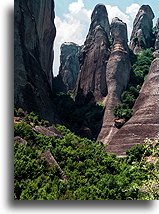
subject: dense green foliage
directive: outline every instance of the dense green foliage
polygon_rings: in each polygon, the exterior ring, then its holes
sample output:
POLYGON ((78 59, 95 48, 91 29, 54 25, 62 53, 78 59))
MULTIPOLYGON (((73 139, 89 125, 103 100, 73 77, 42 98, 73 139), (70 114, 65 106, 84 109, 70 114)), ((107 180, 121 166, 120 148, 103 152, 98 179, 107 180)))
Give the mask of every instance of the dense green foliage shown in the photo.
MULTIPOLYGON (((121 118, 125 118, 125 120, 128 120, 132 115, 132 108, 136 100, 139 95, 140 90, 143 83, 146 78, 147 74, 148 74, 151 63, 154 58, 153 53, 151 49, 146 49, 148 50, 145 50, 140 54, 136 57, 132 57, 132 68, 130 76, 130 80, 127 89, 122 93, 121 98, 122 104, 115 106, 114 113, 116 117, 121 118)), ((132 52, 131 55, 133 56, 132 52)))
POLYGON ((158 157, 158 150, 159 146, 157 140, 155 143, 150 141, 144 145, 141 145, 130 150, 127 157, 119 158, 114 155, 108 155, 106 152, 102 143, 89 140, 85 138, 81 138, 63 126, 58 125, 56 128, 61 134, 63 138, 50 137, 35 133, 32 128, 36 123, 29 124, 26 120, 26 114, 20 122, 15 124, 15 136, 19 136, 27 141, 27 145, 23 145, 17 142, 14 145, 14 176, 15 185, 14 198, 18 200, 99 200, 118 200, 159 199, 159 194, 157 186, 158 182, 157 174, 158 176, 158 160, 154 163, 146 163, 146 156, 158 157), (43 158, 42 154, 49 150, 60 166, 52 166, 43 158), (63 179, 60 170, 61 168, 67 179, 67 181, 63 179))
POLYGON ((90 130, 92 134, 92 136, 96 137, 100 129, 101 122, 103 115, 104 111, 104 106, 100 103, 89 103, 81 105, 77 104, 73 99, 73 97, 71 93, 65 94, 66 93, 61 93, 56 96, 55 101, 57 107, 58 113, 61 119, 68 128, 72 131, 81 136, 84 136, 83 128, 87 126, 90 130))

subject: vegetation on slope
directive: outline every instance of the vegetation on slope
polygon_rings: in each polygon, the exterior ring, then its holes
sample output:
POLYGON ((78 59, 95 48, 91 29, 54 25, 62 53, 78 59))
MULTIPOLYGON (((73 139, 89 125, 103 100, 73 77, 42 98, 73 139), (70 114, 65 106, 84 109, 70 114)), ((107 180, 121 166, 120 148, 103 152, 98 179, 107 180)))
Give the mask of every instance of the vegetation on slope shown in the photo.
POLYGON ((130 76, 130 80, 127 89, 122 93, 121 98, 122 104, 117 105, 114 109, 114 113, 117 118, 124 118, 126 122, 132 115, 133 111, 132 109, 135 102, 138 96, 143 83, 146 78, 147 74, 148 74, 151 63, 154 58, 153 53, 151 49, 146 49, 148 50, 145 50, 135 58, 135 55, 134 58, 131 52, 132 60, 132 68, 130 76))
POLYGON ((85 138, 81 138, 73 133, 64 126, 57 125, 56 128, 61 134, 63 136, 59 138, 51 136, 50 137, 38 134, 32 128, 37 125, 42 125, 43 122, 39 121, 34 113, 28 114, 24 113, 15 124, 15 136, 18 136, 27 141, 27 144, 22 144, 17 141, 14 144, 14 181, 15 183, 14 198, 18 200, 103 200, 140 200, 159 199, 158 176, 158 169, 159 165, 158 161, 159 153, 158 154, 159 146, 158 141, 153 142, 149 141, 145 144, 133 148, 127 152, 128 156, 124 158, 120 158, 113 155, 108 155, 102 143, 89 140, 85 138), (43 155, 46 151, 50 151, 50 152, 58 164, 59 165, 53 166, 45 159, 43 155), (61 172, 61 170, 67 179, 63 179, 61 172))
POLYGON ((103 116, 104 110, 104 106, 100 103, 92 103, 78 104, 73 100, 73 96, 71 92, 66 93, 59 93, 54 100, 56 104, 58 113, 62 121, 64 122, 65 126, 78 135, 84 137, 86 137, 90 139, 96 138, 100 129, 101 121, 103 116), (87 128, 87 131, 85 131, 85 128, 87 128))

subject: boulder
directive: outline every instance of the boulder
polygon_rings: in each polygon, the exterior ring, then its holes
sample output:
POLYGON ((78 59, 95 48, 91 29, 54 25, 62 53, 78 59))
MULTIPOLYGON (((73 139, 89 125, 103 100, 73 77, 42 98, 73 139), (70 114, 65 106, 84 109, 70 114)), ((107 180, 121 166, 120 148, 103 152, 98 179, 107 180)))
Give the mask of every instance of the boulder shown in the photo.
POLYGON ((27 145, 27 141, 18 136, 15 136, 14 139, 14 143, 17 143, 18 141, 18 143, 23 145, 26 146, 27 145))
POLYGON ((46 136, 55 136, 53 137, 58 138, 62 139, 62 135, 58 132, 54 126, 49 127, 37 126, 36 126, 32 129, 38 134, 42 134, 46 136))
POLYGON ((53 167, 57 166, 60 172, 62 180, 63 179, 67 184, 68 180, 66 176, 62 170, 58 163, 49 150, 46 150, 43 154, 42 152, 41 158, 45 158, 43 159, 51 166, 49 167, 53 167))

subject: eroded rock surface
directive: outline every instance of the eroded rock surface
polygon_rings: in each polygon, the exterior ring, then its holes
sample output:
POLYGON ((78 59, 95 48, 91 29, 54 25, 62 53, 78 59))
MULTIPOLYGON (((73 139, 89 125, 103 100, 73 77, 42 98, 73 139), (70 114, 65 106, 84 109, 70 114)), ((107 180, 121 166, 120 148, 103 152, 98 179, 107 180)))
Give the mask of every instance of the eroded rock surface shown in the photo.
POLYGON ((57 166, 60 172, 61 176, 62 179, 66 182, 68 182, 68 180, 66 176, 62 170, 58 163, 49 150, 46 150, 43 154, 42 152, 41 158, 44 158, 45 160, 50 166, 51 167, 57 166))
POLYGON ((130 40, 130 47, 134 52, 136 54, 140 53, 143 47, 144 48, 149 48, 153 46, 154 45, 152 40, 153 36, 152 30, 153 26, 153 22, 154 14, 150 6, 148 5, 142 5, 139 10, 134 21, 133 25, 133 29, 130 40))
POLYGON ((126 150, 137 144, 141 144, 144 143, 144 139, 146 138, 155 139, 159 137, 159 84, 158 86, 159 78, 159 58, 157 58, 152 62, 149 73, 146 80, 143 85, 139 96, 136 101, 133 109, 134 113, 130 120, 126 122, 124 126, 114 135, 108 147, 106 147, 106 150, 111 153, 115 153, 119 155, 124 155, 126 150))
POLYGON ((47 127, 41 126, 36 126, 32 129, 38 134, 42 134, 46 136, 52 136, 56 138, 62 138, 62 135, 58 132, 54 126, 47 127))
POLYGON ((14 97, 15 107, 19 108, 20 107, 29 112, 34 111, 38 113, 42 118, 52 122, 56 122, 55 109, 52 97, 52 72, 53 50, 53 42, 55 37, 54 12, 54 0, 42 0, 38 1, 26 0, 15 0, 15 29, 14 42, 15 46, 14 48, 15 52, 14 83, 14 97))
POLYGON ((108 40, 110 29, 107 12, 105 6, 101 4, 98 4, 95 8, 92 14, 91 18, 91 22, 90 29, 83 47, 80 53, 80 58, 81 70, 79 74, 75 92, 75 98, 77 102, 85 102, 85 99, 88 100, 92 99, 94 101, 102 101, 105 96, 107 95, 106 72, 106 67, 110 52, 109 49, 109 38, 108 40))
POLYGON ((113 40, 113 45, 110 57, 108 61, 106 72, 106 81, 108 90, 108 94, 105 100, 105 106, 106 104, 102 127, 98 137, 98 140, 102 141, 104 143, 108 143, 111 139, 112 137, 118 130, 115 124, 115 122, 114 109, 117 104, 120 104, 120 97, 122 92, 126 87, 128 83, 130 74, 130 68, 131 68, 129 56, 129 52, 127 42, 128 42, 127 35, 127 25, 120 20, 121 19, 115 18, 112 20, 111 27, 111 33, 113 40))

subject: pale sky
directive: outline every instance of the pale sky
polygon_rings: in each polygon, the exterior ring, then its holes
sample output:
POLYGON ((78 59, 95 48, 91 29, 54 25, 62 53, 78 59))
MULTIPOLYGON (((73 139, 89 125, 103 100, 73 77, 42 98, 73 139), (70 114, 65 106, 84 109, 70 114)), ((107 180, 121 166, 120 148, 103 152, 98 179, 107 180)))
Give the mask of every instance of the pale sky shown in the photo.
POLYGON ((56 32, 56 38, 54 44, 54 59, 53 72, 55 77, 59 73, 60 58, 60 47, 63 42, 73 42, 79 44, 77 45, 82 45, 84 42, 89 29, 90 21, 91 14, 96 4, 101 3, 105 4, 106 6, 110 23, 111 23, 112 18, 117 17, 124 21, 127 25, 129 37, 131 35, 133 21, 139 9, 142 4, 149 4, 151 7, 155 15, 154 24, 156 23, 156 20, 159 16, 159 0, 65 0, 61 1, 59 0, 55 0, 55 22, 57 34, 56 32))

